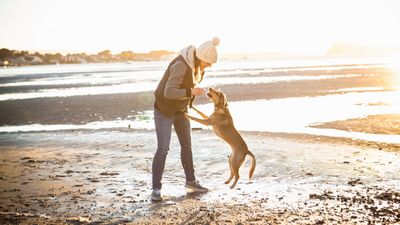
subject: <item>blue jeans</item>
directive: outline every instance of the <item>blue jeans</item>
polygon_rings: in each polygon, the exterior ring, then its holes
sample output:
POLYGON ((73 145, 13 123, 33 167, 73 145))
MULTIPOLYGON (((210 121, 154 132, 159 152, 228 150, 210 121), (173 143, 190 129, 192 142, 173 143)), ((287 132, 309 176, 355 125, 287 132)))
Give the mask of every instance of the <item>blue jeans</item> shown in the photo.
POLYGON ((168 153, 171 137, 171 129, 173 125, 179 140, 181 148, 181 161, 186 177, 186 181, 195 181, 193 162, 191 140, 191 127, 189 119, 186 118, 183 113, 179 113, 173 117, 167 117, 163 115, 160 111, 154 108, 154 118, 158 145, 157 150, 153 159, 152 170, 152 189, 161 189, 162 184, 161 182, 164 169, 165 165, 166 157, 168 153))

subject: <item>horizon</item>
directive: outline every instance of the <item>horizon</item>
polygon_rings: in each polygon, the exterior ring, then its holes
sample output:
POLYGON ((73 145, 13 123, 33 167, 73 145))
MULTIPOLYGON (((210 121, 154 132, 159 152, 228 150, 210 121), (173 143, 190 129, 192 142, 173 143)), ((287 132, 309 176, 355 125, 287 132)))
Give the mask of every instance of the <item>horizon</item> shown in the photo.
MULTIPOLYGON (((352 56, 359 57, 382 56, 400 56, 400 48, 395 48, 391 50, 377 51, 369 51, 369 46, 358 46, 354 45, 357 50, 362 52, 355 52, 350 50, 344 53, 330 53, 328 51, 322 54, 302 54, 290 53, 268 52, 219 52, 219 57, 224 58, 276 58, 289 58, 326 57, 345 56, 343 57, 352 56)), ((12 51, 16 51, 20 52, 25 51, 31 54, 39 53, 43 55, 46 54, 60 54, 64 56, 77 54, 96 55, 101 52, 107 50, 111 51, 111 55, 116 55, 123 52, 127 51, 131 51, 135 54, 149 54, 154 51, 166 51, 171 52, 171 55, 180 53, 178 52, 167 49, 153 49, 146 52, 141 52, 135 51, 131 49, 122 50, 118 52, 114 52, 106 48, 102 50, 96 52, 74 51, 43 50, 21 49, 14 49, 0 46, 0 49, 7 49, 12 51)), ((346 43, 338 43, 348 45, 350 45, 346 43)), ((331 49, 334 49, 332 45, 331 49)))
POLYGON ((28 51, 69 53, 85 52, 91 55, 107 49, 114 53, 128 50, 139 53, 162 49, 175 52, 189 45, 197 46, 217 35, 222 41, 218 47, 220 54, 230 54, 241 53, 252 54, 313 55, 324 55, 335 43, 347 43, 385 51, 389 49, 400 50, 400 15, 396 12, 400 7, 400 1, 333 1, 323 2, 312 0, 299 2, 287 0, 278 2, 270 1, 236 2, 222 1, 214 2, 207 0, 199 4, 189 1, 182 2, 178 1, 167 2, 155 0, 143 2, 133 2, 124 0, 110 1, 93 1, 39 0, 35 1, 19 0, 2 0, 0 4, 0 25, 5 35, 0 35, 0 44, 10 49, 20 49, 28 51))

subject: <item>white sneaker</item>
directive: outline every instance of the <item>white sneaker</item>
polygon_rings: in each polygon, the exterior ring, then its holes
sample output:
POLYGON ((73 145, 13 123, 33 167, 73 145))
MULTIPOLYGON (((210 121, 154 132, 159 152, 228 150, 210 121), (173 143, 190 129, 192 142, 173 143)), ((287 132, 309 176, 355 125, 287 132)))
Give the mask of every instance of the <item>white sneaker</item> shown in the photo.
POLYGON ((154 189, 151 194, 151 200, 154 201, 163 201, 163 198, 161 196, 161 190, 159 189, 154 189))
POLYGON ((210 190, 200 185, 198 181, 194 181, 190 182, 187 181, 185 185, 186 188, 192 190, 190 191, 204 193, 209 191, 210 190))

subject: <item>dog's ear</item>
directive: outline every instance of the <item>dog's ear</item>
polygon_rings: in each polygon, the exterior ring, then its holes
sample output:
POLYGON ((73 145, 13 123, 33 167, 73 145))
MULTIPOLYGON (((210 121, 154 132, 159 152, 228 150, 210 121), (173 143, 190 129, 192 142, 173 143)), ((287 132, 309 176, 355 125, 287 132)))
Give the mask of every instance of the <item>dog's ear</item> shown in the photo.
POLYGON ((223 97, 223 105, 226 109, 227 105, 228 107, 227 98, 225 94, 221 92, 223 97))
POLYGON ((225 93, 221 92, 220 98, 221 104, 222 107, 225 108, 228 106, 228 99, 226 97, 225 93))

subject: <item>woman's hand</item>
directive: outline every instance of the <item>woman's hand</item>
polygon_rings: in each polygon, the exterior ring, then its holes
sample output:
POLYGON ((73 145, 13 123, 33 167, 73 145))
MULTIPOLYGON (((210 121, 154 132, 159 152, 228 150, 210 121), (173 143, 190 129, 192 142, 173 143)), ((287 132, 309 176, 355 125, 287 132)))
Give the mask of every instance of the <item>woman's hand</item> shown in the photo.
POLYGON ((201 88, 196 87, 191 90, 191 94, 194 96, 196 96, 204 94, 204 90, 201 88))

